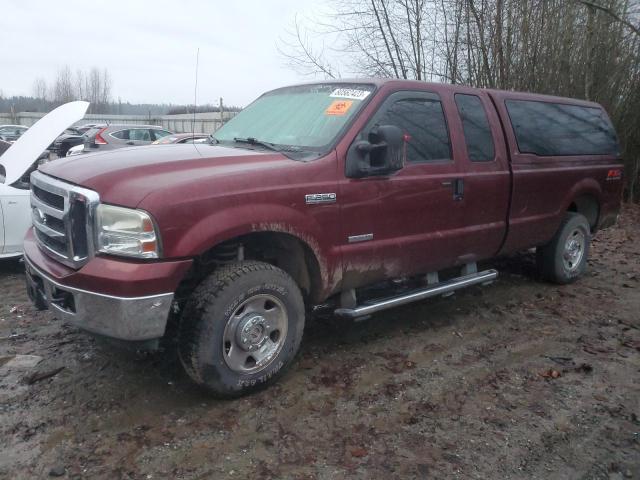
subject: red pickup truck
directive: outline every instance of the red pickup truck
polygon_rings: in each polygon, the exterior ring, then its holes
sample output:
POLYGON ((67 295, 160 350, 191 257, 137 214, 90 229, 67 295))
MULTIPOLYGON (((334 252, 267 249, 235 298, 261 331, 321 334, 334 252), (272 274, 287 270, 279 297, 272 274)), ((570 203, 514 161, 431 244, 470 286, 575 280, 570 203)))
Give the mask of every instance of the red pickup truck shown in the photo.
POLYGON ((57 316, 95 334, 130 341, 154 343, 163 336, 175 335, 182 364, 192 379, 219 396, 238 396, 271 383, 290 364, 300 345, 306 316, 319 309, 347 318, 361 318, 383 309, 494 280, 496 270, 477 271, 477 261, 536 247, 542 277, 558 283, 571 283, 585 270, 591 234, 615 222, 621 201, 622 167, 616 135, 606 112, 598 104, 564 98, 399 80, 325 81, 277 89, 261 96, 213 135, 209 144, 162 145, 100 153, 51 162, 32 174, 33 227, 26 236, 24 247, 29 295, 38 307, 52 309, 57 316))

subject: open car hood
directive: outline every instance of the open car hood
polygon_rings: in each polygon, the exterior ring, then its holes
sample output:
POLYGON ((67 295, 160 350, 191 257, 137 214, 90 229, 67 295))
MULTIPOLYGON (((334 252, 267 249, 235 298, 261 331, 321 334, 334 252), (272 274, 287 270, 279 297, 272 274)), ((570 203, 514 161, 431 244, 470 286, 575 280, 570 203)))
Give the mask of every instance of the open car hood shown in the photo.
POLYGON ((40 119, 21 136, 0 158, 0 162, 6 173, 4 183, 10 185, 19 179, 31 166, 48 146, 69 126, 83 118, 89 106, 89 102, 81 101, 73 101, 65 104, 55 109, 40 119))

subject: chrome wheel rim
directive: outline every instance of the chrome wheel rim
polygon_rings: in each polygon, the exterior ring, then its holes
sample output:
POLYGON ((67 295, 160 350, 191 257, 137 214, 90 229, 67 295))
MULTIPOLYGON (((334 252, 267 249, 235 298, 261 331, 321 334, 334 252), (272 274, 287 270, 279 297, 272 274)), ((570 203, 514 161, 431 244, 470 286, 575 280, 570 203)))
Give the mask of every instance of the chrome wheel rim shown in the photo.
POLYGON ((273 295, 265 294, 253 295, 244 301, 234 310, 225 327, 223 338, 223 357, 228 367, 235 372, 249 374, 256 373, 268 367, 277 356, 283 347, 287 334, 288 318, 286 310, 282 302, 273 295))
POLYGON ((578 269, 584 254, 584 251, 586 240, 584 233, 578 229, 574 229, 566 240, 563 255, 563 262, 566 270, 571 272, 578 269))

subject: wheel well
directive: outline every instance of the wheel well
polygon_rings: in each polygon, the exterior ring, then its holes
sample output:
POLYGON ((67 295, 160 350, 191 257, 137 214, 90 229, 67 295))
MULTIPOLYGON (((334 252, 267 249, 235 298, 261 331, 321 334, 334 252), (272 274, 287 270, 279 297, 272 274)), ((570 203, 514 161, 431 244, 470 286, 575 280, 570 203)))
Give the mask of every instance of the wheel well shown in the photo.
POLYGON ((194 259, 193 265, 176 290, 174 300, 174 305, 169 316, 165 337, 171 339, 176 337, 181 313, 192 293, 201 281, 221 265, 242 260, 258 260, 274 265, 288 273, 300 288, 306 304, 314 304, 320 301, 318 297, 322 285, 318 260, 310 247, 297 237, 286 233, 276 232, 255 232, 225 241, 211 248, 194 259))
POLYGON ((598 222, 599 212, 599 204, 595 197, 588 195, 583 195, 576 198, 570 205, 568 211, 579 213, 585 216, 588 221, 592 231, 595 230, 598 222))
POLYGON ((241 260, 258 260, 274 265, 288 273, 294 280, 301 290, 304 298, 314 300, 321 287, 320 270, 317 258, 309 246, 295 236, 280 232, 255 232, 228 240, 213 247, 195 259, 193 271, 198 282, 220 265, 241 260))

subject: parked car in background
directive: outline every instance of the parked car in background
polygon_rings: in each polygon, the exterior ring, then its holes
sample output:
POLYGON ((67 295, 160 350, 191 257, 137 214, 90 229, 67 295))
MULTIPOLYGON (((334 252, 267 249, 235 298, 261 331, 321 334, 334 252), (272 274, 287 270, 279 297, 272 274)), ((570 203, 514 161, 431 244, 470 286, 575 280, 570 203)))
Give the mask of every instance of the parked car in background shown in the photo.
POLYGON ((12 144, 3 140, 0 140, 0 157, 11 145, 12 144))
POLYGON ((0 125, 0 140, 3 140, 7 142, 12 142, 17 140, 24 132, 28 130, 28 127, 23 126, 19 125, 0 125))
POLYGON ((88 124, 77 127, 68 127, 63 134, 57 137, 55 141, 49 146, 49 151, 60 157, 65 157, 69 149, 74 146, 84 144, 85 139, 84 134, 96 126, 96 124, 88 124))
POLYGON ((30 192, 30 174, 37 169, 42 159, 48 156, 47 146, 68 126, 81 119, 84 115, 88 107, 88 102, 72 102, 59 107, 43 117, 15 142, 11 143, 0 140, 0 258, 18 257, 22 255, 23 241, 25 233, 32 222, 32 211, 29 200, 30 192))
POLYGON ((174 144, 197 143, 208 143, 210 136, 207 134, 182 133, 180 134, 174 134, 165 136, 153 142, 153 144, 174 144))
POLYGON ((85 133, 84 146, 83 153, 95 152, 97 150, 109 150, 132 146, 150 145, 155 141, 170 135, 174 133, 157 126, 143 125, 102 125, 97 126, 85 133))

